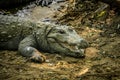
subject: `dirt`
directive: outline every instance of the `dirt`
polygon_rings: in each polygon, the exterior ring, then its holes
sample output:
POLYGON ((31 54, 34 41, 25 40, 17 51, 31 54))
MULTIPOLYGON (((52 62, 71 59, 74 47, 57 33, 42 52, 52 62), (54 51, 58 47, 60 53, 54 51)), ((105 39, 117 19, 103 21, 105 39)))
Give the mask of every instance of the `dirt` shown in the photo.
MULTIPOLYGON (((83 27, 75 27, 75 28, 79 35, 83 37, 90 43, 90 47, 87 48, 85 52, 86 57, 84 58, 76 58, 64 56, 62 56, 58 54, 43 53, 46 57, 47 58, 46 62, 42 63, 36 63, 32 62, 28 59, 22 56, 16 51, 8 51, 6 50, 0 51, 0 80, 120 80, 120 38, 119 34, 115 33, 110 33, 112 34, 105 33, 105 29, 101 30, 102 29, 86 26, 83 27)), ((36 20, 41 19, 44 17, 42 17, 40 18, 40 11, 38 11, 39 13, 33 13, 37 11, 31 11, 34 12, 30 14, 33 14, 31 18, 35 18, 36 20)), ((74 23, 78 22, 78 19, 77 19, 73 21, 66 21, 74 25, 74 23)), ((33 9, 34 10, 41 10, 40 6, 33 9)), ((48 18, 48 14, 52 14, 50 13, 47 14, 43 16, 48 18)))

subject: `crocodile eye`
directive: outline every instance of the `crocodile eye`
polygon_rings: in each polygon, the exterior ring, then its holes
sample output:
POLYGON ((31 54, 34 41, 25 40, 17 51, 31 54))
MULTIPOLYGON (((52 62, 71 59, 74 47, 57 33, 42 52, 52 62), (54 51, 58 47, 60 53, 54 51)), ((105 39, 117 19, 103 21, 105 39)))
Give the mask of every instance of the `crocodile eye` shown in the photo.
POLYGON ((66 31, 62 30, 57 31, 61 34, 65 34, 65 32, 66 31))

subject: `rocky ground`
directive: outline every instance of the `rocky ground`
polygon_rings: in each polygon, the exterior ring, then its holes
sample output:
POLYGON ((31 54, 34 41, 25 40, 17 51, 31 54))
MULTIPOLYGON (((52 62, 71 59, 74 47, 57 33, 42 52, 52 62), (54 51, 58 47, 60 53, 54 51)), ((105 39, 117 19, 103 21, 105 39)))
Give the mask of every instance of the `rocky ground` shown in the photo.
MULTIPOLYGON (((107 28, 103 26, 102 29, 99 27, 94 26, 92 27, 87 23, 83 23, 88 25, 84 25, 84 26, 80 24, 81 17, 85 15, 77 16, 79 15, 75 15, 71 18, 69 17, 71 13, 69 14, 68 15, 69 11, 67 12, 66 8, 59 11, 58 10, 59 8, 56 7, 56 4, 55 6, 51 8, 43 7, 45 8, 38 6, 33 8, 29 10, 27 8, 28 12, 26 16, 23 10, 20 11, 19 10, 20 15, 17 14, 18 16, 28 17, 33 19, 37 21, 38 20, 42 21, 41 20, 45 19, 49 20, 49 19, 53 21, 57 19, 58 20, 60 20, 61 24, 65 24, 69 25, 76 26, 75 28, 79 35, 83 37, 90 43, 90 47, 87 48, 85 53, 87 57, 78 59, 74 58, 65 56, 63 56, 56 54, 42 53, 46 55, 47 59, 45 63, 34 63, 24 57, 23 57, 16 51, 10 51, 4 50, 6 51, 0 51, 0 80, 120 80, 120 37, 118 33, 114 31, 116 30, 115 29, 109 28, 107 28), (46 12, 44 15, 43 12, 46 11, 46 12), (58 15, 56 17, 56 14, 60 14, 58 15), (20 13, 21 12, 23 12, 23 14, 20 13), (62 18, 59 16, 63 16, 62 18)), ((97 25, 99 23, 103 23, 99 21, 97 23, 95 20, 90 21, 92 22, 93 21, 93 24, 97 25)), ((60 5, 64 5, 64 6, 61 7, 64 8, 65 4, 67 3, 60 3, 60 5)), ((85 21, 89 22, 89 20, 85 17, 85 21)), ((111 15, 109 15, 109 19, 107 17, 107 20, 109 20, 111 15)), ((111 9, 109 14, 111 14, 112 10, 111 9)))

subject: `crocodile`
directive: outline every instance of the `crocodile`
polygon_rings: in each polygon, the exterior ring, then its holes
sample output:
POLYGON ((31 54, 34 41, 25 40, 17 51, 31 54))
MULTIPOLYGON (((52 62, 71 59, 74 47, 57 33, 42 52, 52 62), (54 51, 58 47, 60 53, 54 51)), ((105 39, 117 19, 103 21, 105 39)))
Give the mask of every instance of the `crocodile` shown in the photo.
POLYGON ((36 22, 33 20, 25 18, 15 17, 17 16, 0 15, 0 49, 3 50, 17 50, 18 48, 18 51, 21 55, 26 57, 31 60, 35 62, 43 62, 47 59, 45 57, 41 52, 41 51, 44 52, 53 53, 57 53, 61 55, 72 56, 70 57, 80 58, 85 57, 85 50, 88 46, 88 42, 83 38, 77 34, 77 33, 72 26, 63 25, 46 22, 39 22, 41 21, 36 22))

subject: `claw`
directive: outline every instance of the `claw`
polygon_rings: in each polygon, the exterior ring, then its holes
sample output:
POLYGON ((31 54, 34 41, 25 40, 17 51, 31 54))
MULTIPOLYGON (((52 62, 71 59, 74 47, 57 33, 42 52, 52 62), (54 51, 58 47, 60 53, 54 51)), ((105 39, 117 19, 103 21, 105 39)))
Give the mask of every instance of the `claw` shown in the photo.
POLYGON ((36 49, 33 53, 33 54, 30 58, 33 62, 37 62, 40 63, 45 62, 46 59, 47 58, 38 51, 36 49))

